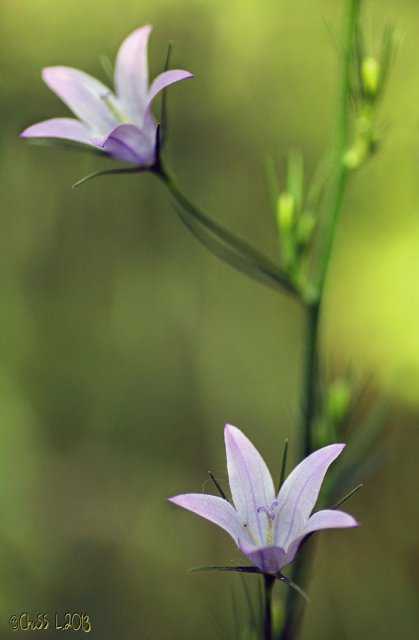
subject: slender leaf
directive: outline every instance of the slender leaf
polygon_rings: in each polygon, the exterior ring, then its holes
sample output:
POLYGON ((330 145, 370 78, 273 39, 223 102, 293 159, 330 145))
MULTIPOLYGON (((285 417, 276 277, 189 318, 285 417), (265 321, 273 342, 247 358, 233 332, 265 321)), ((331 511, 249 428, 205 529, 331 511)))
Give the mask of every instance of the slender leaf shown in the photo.
POLYGON ((253 258, 243 254, 237 249, 228 244, 228 240, 223 239, 224 231, 214 230, 214 222, 202 218, 198 219, 192 214, 176 204, 174 206, 181 220, 198 240, 204 246, 212 253, 238 270, 260 282, 272 288, 276 289, 281 288, 294 293, 294 288, 282 273, 278 271, 275 266, 273 270, 263 265, 262 265, 253 258))

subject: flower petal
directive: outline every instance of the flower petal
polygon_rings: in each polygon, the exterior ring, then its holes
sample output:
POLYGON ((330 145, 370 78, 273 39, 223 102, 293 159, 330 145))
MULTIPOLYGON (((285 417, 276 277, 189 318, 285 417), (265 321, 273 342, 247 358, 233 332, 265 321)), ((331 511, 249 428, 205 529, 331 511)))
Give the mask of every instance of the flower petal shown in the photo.
POLYGON ((287 562, 285 561, 286 555, 284 549, 278 546, 269 546, 261 548, 239 539, 239 546, 244 555, 264 572, 275 572, 280 570, 287 562))
POLYGON ((47 86, 58 95, 61 99, 73 112, 79 118, 84 122, 95 132, 99 132, 105 135, 115 127, 118 123, 108 106, 106 100, 112 93, 102 82, 79 70, 62 66, 44 68, 42 75, 47 86))
POLYGON ((151 85, 148 93, 147 102, 145 106, 145 112, 143 116, 143 129, 147 132, 155 126, 155 121, 151 111, 151 103, 158 94, 161 91, 170 85, 185 79, 191 78, 194 76, 190 72, 182 70, 175 69, 166 71, 155 78, 151 85))
POLYGON ((275 492, 272 478, 264 460, 254 446, 240 430, 230 424, 225 426, 225 442, 230 489, 235 507, 242 521, 248 524, 249 531, 258 537, 258 542, 261 547, 265 544, 268 521, 266 514, 257 512, 258 507, 264 507, 268 509, 274 500, 275 492))
POLYGON ((193 512, 223 528, 235 541, 237 545, 239 537, 243 535, 245 531, 237 513, 229 502, 221 497, 204 494, 192 494, 183 494, 170 498, 169 501, 188 510, 193 512))
POLYGON ((33 125, 24 130, 19 136, 24 138, 35 137, 40 137, 66 139, 95 146, 92 142, 91 136, 88 128, 81 122, 75 119, 67 118, 53 118, 33 125))
POLYGON ((102 143, 98 142, 98 146, 102 146, 104 150, 112 156, 124 162, 134 163, 143 166, 151 166, 155 160, 155 142, 146 137, 142 131, 136 126, 129 124, 124 124, 116 127, 102 143))
POLYGON ((167 87, 182 80, 192 78, 193 74, 187 71, 178 69, 172 69, 164 72, 157 76, 152 83, 149 90, 147 100, 147 107, 154 99, 158 93, 167 87))
POLYGON ((115 68, 115 86, 117 94, 123 104, 125 112, 131 121, 141 127, 142 125, 148 97, 148 62, 147 49, 149 36, 152 29, 152 26, 145 26, 135 31, 126 38, 118 51, 115 68))
POLYGON ((320 510, 312 515, 308 520, 303 530, 304 536, 318 530, 338 528, 344 528, 357 527, 360 525, 353 516, 342 511, 336 510, 320 510))
POLYGON ((324 477, 329 466, 343 450, 345 444, 334 444, 322 448, 311 454, 298 465, 287 478, 280 490, 277 498, 278 504, 275 532, 275 543, 286 549, 292 541, 300 536, 307 521, 315 505, 324 477))
POLYGON ((284 559, 284 566, 292 562, 296 555, 302 542, 307 535, 318 530, 337 528, 357 527, 359 524, 352 516, 344 512, 335 510, 321 510, 312 515, 307 521, 305 526, 298 536, 298 537, 288 543, 288 547, 284 559))

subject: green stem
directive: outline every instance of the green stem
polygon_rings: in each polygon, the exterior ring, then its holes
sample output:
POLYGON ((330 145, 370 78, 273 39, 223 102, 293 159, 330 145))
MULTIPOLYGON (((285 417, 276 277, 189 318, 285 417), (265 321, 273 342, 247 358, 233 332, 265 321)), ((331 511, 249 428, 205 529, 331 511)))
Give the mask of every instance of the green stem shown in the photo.
POLYGON ((270 286, 283 289, 298 297, 297 291, 285 272, 257 251, 253 247, 236 236, 209 217, 191 202, 178 186, 173 176, 163 164, 160 158, 154 170, 155 174, 162 180, 172 195, 178 206, 177 211, 182 221, 200 241, 216 255, 236 268, 270 286))
POLYGON ((322 254, 322 261, 320 266, 318 284, 318 296, 322 297, 332 251, 337 224, 342 205, 348 174, 348 170, 344 162, 344 157, 348 147, 350 131, 349 125, 350 118, 351 65, 353 58, 355 36, 362 0, 348 0, 348 14, 346 18, 346 25, 344 45, 342 56, 341 80, 339 100, 337 130, 335 154, 336 160, 336 169, 335 186, 330 209, 329 222, 322 254))
POLYGON ((264 574, 264 585, 265 597, 264 610, 263 633, 263 640, 273 640, 272 619, 272 591, 275 580, 275 578, 268 574, 264 574))
POLYGON ((301 450, 301 458, 307 457, 312 451, 312 425, 316 410, 316 404, 318 361, 317 347, 318 339, 318 332, 321 304, 321 298, 308 305, 306 319, 306 347, 304 368, 303 393, 302 439, 301 450))
MULTIPOLYGON (((348 146, 350 119, 351 64, 353 59, 354 39, 362 0, 348 0, 348 12, 344 20, 344 46, 341 62, 341 82, 339 94, 337 130, 335 153, 336 172, 330 206, 329 218, 318 277, 316 299, 307 305, 306 345, 305 354, 303 390, 303 406, 301 452, 302 459, 313 451, 312 427, 316 412, 316 398, 318 383, 318 348, 319 324, 325 286, 338 220, 342 205, 348 175, 348 171, 344 163, 344 156, 348 146)), ((295 640, 299 631, 303 614, 302 603, 295 592, 290 590, 286 602, 286 619, 278 640, 295 640)), ((304 547, 294 563, 291 579, 303 588, 308 571, 310 547, 304 547)))

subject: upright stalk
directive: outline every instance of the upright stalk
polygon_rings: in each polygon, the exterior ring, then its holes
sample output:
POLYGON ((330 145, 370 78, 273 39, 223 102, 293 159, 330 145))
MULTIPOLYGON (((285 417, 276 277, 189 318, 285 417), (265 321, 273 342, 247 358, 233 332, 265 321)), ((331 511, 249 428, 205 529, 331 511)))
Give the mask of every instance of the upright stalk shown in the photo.
MULTIPOLYGON (((351 66, 353 58, 355 34, 362 0, 347 0, 348 6, 343 25, 344 45, 341 59, 340 84, 336 141, 335 146, 335 174, 328 221, 317 281, 317 293, 315 299, 307 304, 304 374, 302 404, 303 402, 301 452, 301 459, 312 453, 313 448, 312 428, 316 410, 316 397, 318 385, 318 343, 320 315, 323 301, 324 291, 338 220, 342 205, 348 174, 348 170, 344 162, 344 157, 348 147, 350 128, 350 116, 351 66)), ((298 634, 303 614, 302 603, 295 591, 289 590, 286 605, 286 619, 278 640, 294 640, 298 634)), ((306 581, 310 550, 309 546, 301 550, 294 563, 291 580, 303 587, 306 581)))
POLYGON ((263 640, 273 640, 272 619, 272 591, 275 580, 275 578, 268 574, 264 574, 264 592, 265 596, 264 607, 263 635, 263 640))

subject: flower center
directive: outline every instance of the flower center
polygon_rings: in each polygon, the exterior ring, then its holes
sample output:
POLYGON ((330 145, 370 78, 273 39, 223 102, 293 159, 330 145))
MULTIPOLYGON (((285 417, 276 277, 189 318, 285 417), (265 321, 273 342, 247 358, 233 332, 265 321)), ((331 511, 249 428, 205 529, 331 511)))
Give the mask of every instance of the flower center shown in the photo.
POLYGON ((264 513, 267 517, 268 526, 266 533, 266 541, 264 542, 259 540, 247 522, 243 523, 244 528, 248 531, 255 545, 259 547, 263 546, 265 544, 268 546, 273 545, 274 535, 273 536, 274 530, 273 523, 275 519, 276 514, 275 512, 278 506, 278 502, 274 501, 269 508, 262 506, 257 507, 256 511, 259 515, 259 513, 264 513))
POLYGON ((120 123, 127 123, 129 122, 123 115, 120 111, 117 104, 114 96, 110 90, 108 92, 100 96, 108 108, 113 117, 120 123))
POLYGON ((262 512, 266 514, 268 518, 268 520, 273 521, 275 518, 275 511, 278 506, 278 502, 274 501, 269 508, 264 507, 266 506, 261 506, 257 507, 257 513, 261 513, 262 512))

